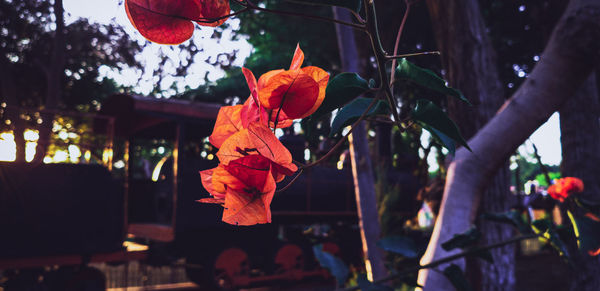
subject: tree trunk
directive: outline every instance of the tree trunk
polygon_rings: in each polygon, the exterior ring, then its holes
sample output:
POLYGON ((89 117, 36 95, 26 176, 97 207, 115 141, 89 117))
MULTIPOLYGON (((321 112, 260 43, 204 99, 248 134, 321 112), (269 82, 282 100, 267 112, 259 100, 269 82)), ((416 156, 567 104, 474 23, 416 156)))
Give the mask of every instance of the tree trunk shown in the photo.
MULTIPOLYGON (((387 275, 383 260, 383 254, 381 249, 376 246, 376 242, 380 237, 380 227, 376 202, 375 185, 373 169, 369 149, 365 125, 364 121, 358 124, 349 138, 353 177, 354 179, 355 191, 363 249, 367 274, 370 280, 381 278, 387 275)), ((354 35, 354 31, 350 28, 337 24, 336 27, 342 66, 344 71, 355 72, 360 72, 358 61, 359 59, 354 35)), ((352 21, 350 12, 344 9, 335 7, 333 10, 335 18, 346 21, 352 21)))
POLYGON ((42 114, 42 123, 39 130, 39 138, 34 159, 34 162, 41 162, 46 153, 50 142, 51 132, 54 116, 54 112, 58 107, 61 98, 62 92, 65 58, 66 60, 65 26, 63 0, 55 0, 53 5, 56 22, 56 26, 50 63, 46 68, 47 93, 46 91, 45 109, 49 111, 42 114))
POLYGON ((15 85, 14 75, 11 71, 11 67, 7 60, 2 56, 0 59, 0 92, 1 96, 8 106, 6 112, 7 116, 5 118, 11 121, 16 147, 16 157, 15 162, 21 163, 25 162, 25 143, 24 136, 25 124, 24 120, 20 117, 19 104, 17 96, 17 91, 15 85))
MULTIPOLYGON (((446 77, 453 88, 458 88, 475 106, 470 106, 454 98, 448 99, 448 113, 460 128, 465 138, 469 139, 494 115, 505 99, 503 87, 498 75, 495 51, 487 34, 477 0, 458 0, 454 1, 436 0, 428 0, 427 2, 438 47, 441 53, 442 63, 447 73, 446 77)), ((473 259, 474 270, 479 270, 481 290, 515 290, 515 249, 512 244, 491 251, 496 263, 492 264, 473 259)), ((481 201, 481 212, 503 212, 508 210, 511 205, 509 188, 510 178, 508 163, 505 163, 486 190, 481 201)), ((485 221, 477 221, 483 234, 482 245, 508 239, 514 233, 509 226, 485 221)))
MULTIPOLYGON (((528 78, 498 112, 469 142, 473 153, 462 148, 457 151, 454 160, 449 167, 441 210, 425 255, 420 262, 424 264, 458 252, 456 251, 446 252, 440 247, 441 243, 451 238, 453 234, 463 231, 473 223, 482 192, 497 171, 520 144, 569 98, 573 95, 600 59, 600 25, 600 0, 572 0, 567 10, 555 28, 551 38, 538 63, 528 78)), ((418 282, 427 290, 453 290, 443 275, 435 272, 420 272, 418 282)), ((464 262, 456 261, 457 264, 464 267, 464 262)))
MULTIPOLYGON (((561 173, 565 176, 577 177, 583 180, 586 189, 581 195, 590 201, 600 201, 600 180, 597 175, 600 171, 600 125, 598 121, 600 116, 600 103, 595 75, 592 74, 573 98, 562 106, 559 112, 560 116, 562 155, 561 173)), ((575 251, 572 252, 577 269, 573 270, 570 278, 571 290, 584 291, 600 290, 600 257, 591 257, 586 254, 575 251)))

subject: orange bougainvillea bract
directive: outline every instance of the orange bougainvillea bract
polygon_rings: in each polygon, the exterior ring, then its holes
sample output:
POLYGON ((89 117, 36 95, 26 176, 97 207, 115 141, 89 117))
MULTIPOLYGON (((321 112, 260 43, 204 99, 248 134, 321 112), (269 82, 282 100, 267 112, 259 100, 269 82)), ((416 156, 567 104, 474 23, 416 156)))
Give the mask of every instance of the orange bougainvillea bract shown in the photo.
POLYGON ((144 37, 150 41, 162 44, 179 44, 189 39, 193 35, 194 27, 193 21, 199 21, 198 24, 206 26, 216 26, 221 24, 227 19, 224 18, 214 22, 201 22, 202 19, 212 19, 226 16, 230 13, 229 0, 224 0, 125 0, 125 7, 129 20, 133 25, 144 37))
POLYGON ((209 138, 210 143, 219 149, 217 154, 220 164, 215 168, 200 172, 202 183, 212 197, 198 200, 199 202, 221 204, 224 208, 222 221, 236 225, 251 225, 271 222, 270 204, 275 193, 276 183, 293 174, 298 170, 289 151, 274 134, 274 128, 281 128, 291 126, 294 119, 310 115, 319 107, 324 98, 329 75, 321 69, 316 67, 300 68, 304 59, 303 53, 298 46, 289 70, 274 70, 262 75, 258 81, 250 70, 242 68, 251 95, 243 105, 223 106, 219 111, 212 134, 209 138), (280 106, 273 106, 278 102, 280 106))
MULTIPOLYGON (((297 46, 290 68, 287 70, 280 69, 267 72, 260 77, 257 84, 258 100, 261 106, 268 110, 272 111, 269 120, 274 121, 279 113, 279 119, 294 119, 303 118, 313 113, 321 104, 325 96, 325 91, 329 78, 329 74, 320 68, 312 66, 301 68, 305 56, 299 46, 297 46)), ((255 78, 252 74, 251 78, 255 78)))
POLYGON ((224 208, 223 221, 235 225, 251 225, 271 222, 270 206, 276 185, 271 173, 271 162, 265 157, 258 155, 249 155, 241 158, 230 161, 229 165, 220 165, 213 169, 202 171, 200 172, 203 185, 213 197, 199 200, 201 202, 222 204, 224 208))
POLYGON ((572 194, 584 191, 584 186, 583 181, 579 179, 574 177, 567 177, 556 180, 554 184, 549 187, 547 191, 552 198, 561 202, 565 202, 563 201, 572 194))

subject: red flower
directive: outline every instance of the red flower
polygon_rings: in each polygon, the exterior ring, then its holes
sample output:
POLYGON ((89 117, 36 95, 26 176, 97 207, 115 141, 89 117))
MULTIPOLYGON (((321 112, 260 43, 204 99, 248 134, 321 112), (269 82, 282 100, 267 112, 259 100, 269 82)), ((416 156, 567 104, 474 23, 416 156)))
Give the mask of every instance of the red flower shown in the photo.
POLYGON ((224 209, 222 220, 227 223, 235 225, 251 225, 271 222, 270 204, 272 200, 276 187, 271 170, 271 161, 264 157, 259 155, 250 155, 230 161, 228 165, 221 164, 216 168, 200 172, 203 185, 213 197, 199 200, 199 202, 210 203, 217 203, 223 205, 224 209))
POLYGON ((271 127, 274 125, 274 121, 278 119, 278 127, 285 127, 291 125, 292 120, 308 116, 316 111, 323 101, 325 97, 325 91, 329 78, 329 74, 320 68, 312 66, 301 68, 304 58, 304 54, 298 45, 297 47, 289 70, 278 69, 270 71, 262 75, 257 82, 253 74, 248 70, 244 72, 255 102, 268 113, 267 118, 271 127))
POLYGON ((565 199, 574 193, 582 192, 584 190, 584 186, 583 182, 579 179, 574 177, 567 177, 556 180, 554 184, 549 187, 547 191, 552 198, 561 202, 564 202, 565 199))
MULTIPOLYGON (((175 1, 169 0, 125 0, 125 6, 126 12, 130 21, 133 25, 144 37, 150 41, 162 44, 179 44, 189 39, 193 35, 194 25, 192 21, 211 18, 209 19, 224 17, 230 13, 229 0, 179 0, 175 1)), ((217 21, 209 23, 205 22, 196 22, 200 25, 207 26, 217 26, 223 23, 227 19, 224 18, 217 21)))

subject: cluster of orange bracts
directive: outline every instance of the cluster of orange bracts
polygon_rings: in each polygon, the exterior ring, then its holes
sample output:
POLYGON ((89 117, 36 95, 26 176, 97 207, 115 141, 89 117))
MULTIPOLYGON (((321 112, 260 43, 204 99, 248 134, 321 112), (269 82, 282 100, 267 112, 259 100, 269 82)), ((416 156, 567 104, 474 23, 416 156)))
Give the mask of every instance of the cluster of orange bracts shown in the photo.
POLYGON ((567 177, 556 180, 554 184, 549 187, 547 191, 552 198, 561 202, 565 202, 563 201, 572 194, 581 192, 584 190, 584 186, 583 181, 579 179, 574 177, 567 177))
POLYGON ((229 0, 179 0, 175 1, 169 0, 125 0, 125 6, 126 12, 130 21, 137 30, 147 39, 153 42, 164 44, 179 44, 189 39, 193 35, 194 29, 194 25, 193 21, 203 26, 218 26, 226 21, 230 12, 229 0))
POLYGON ((325 96, 325 91, 329 77, 328 73, 317 67, 301 67, 304 57, 302 50, 297 47, 289 70, 275 70, 266 73, 259 78, 258 83, 251 70, 243 69, 251 94, 243 105, 225 106, 220 109, 213 131, 209 139, 210 143, 220 150, 216 153, 220 163, 216 168, 200 171, 202 183, 212 197, 199 200, 200 202, 221 204, 224 208, 222 220, 227 223, 237 225, 251 225, 271 222, 270 204, 276 189, 276 183, 297 171, 297 167, 293 162, 290 153, 274 134, 272 128, 279 128, 291 126, 294 119, 306 117, 314 112, 321 104, 325 96))

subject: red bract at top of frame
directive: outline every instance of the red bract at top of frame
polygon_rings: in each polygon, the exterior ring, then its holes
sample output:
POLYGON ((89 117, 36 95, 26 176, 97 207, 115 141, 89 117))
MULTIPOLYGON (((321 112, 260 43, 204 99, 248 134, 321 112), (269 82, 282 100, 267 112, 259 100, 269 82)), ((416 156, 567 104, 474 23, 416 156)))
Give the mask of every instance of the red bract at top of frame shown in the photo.
POLYGON ((125 0, 125 8, 129 19, 135 28, 148 40, 156 43, 173 45, 182 43, 193 36, 194 26, 193 20, 200 25, 207 26, 218 26, 227 20, 226 16, 230 13, 229 0, 224 0, 125 0), (222 18, 216 21, 208 22, 212 19, 218 18, 222 18))
POLYGON ((579 179, 574 177, 565 177, 555 181, 555 184, 551 185, 548 189, 548 193, 552 198, 561 202, 565 202, 563 201, 572 194, 581 192, 584 190, 584 186, 583 181, 579 179))

